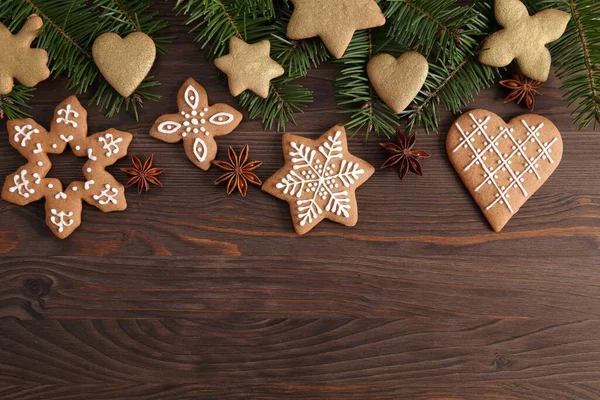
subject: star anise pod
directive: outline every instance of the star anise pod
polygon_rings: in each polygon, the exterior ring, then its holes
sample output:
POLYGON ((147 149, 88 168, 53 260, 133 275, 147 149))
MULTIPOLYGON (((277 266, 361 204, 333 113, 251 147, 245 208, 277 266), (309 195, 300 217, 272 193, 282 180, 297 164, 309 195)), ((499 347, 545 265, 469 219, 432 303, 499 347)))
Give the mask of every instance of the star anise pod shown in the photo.
POLYGON ((230 145, 228 151, 229 162, 225 161, 215 160, 211 163, 226 172, 213 183, 220 184, 227 181, 227 192, 230 196, 237 188, 243 197, 246 197, 248 186, 248 182, 258 185, 262 185, 262 181, 258 177, 253 171, 262 165, 262 161, 248 161, 249 146, 245 145, 238 156, 230 145))
POLYGON ((138 184, 138 193, 141 194, 143 190, 148 191, 150 188, 150 184, 161 186, 163 185, 157 177, 157 176, 163 173, 164 169, 152 167, 153 161, 153 155, 151 155, 143 164, 140 159, 132 154, 131 159, 133 167, 125 168, 120 169, 131 177, 125 186, 128 187, 138 184))
POLYGON ((535 96, 541 94, 537 91, 544 83, 529 78, 520 73, 513 74, 513 79, 500 80, 500 84, 505 87, 512 90, 503 102, 508 103, 516 100, 517 104, 520 104, 524 99, 529 110, 534 112, 535 100, 535 96))
POLYGON ((413 132, 408 138, 398 130, 395 142, 380 143, 380 146, 392 154, 383 164, 381 168, 388 168, 397 165, 400 179, 403 180, 407 174, 409 170, 419 175, 423 176, 420 160, 431 157, 428 153, 422 150, 413 150, 416 140, 416 136, 413 132))

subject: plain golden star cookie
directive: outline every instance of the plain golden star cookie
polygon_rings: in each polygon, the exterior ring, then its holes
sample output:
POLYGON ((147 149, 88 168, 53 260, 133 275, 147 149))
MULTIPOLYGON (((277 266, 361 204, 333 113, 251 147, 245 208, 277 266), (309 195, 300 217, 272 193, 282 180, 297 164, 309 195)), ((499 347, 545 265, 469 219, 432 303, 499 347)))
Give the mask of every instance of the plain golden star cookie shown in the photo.
POLYGON ((291 0, 295 7, 287 29, 288 38, 298 40, 319 36, 332 55, 338 59, 342 57, 351 41, 355 31, 383 26, 386 21, 384 14, 374 0, 291 0))
POLYGON ((429 66, 426 58, 417 52, 407 52, 396 58, 388 54, 380 54, 372 58, 367 65, 367 70, 370 81, 376 92, 391 110, 398 114, 404 111, 419 92, 426 80, 428 73, 429 66))
POLYGON ((121 211, 127 208, 124 187, 105 169, 126 155, 133 136, 126 132, 110 129, 88 136, 87 113, 75 96, 71 96, 56 107, 49 132, 32 119, 10 120, 7 125, 10 144, 23 156, 27 159, 27 163, 7 177, 1 195, 4 200, 21 206, 45 198, 46 224, 58 238, 65 239, 81 224, 82 200, 104 212, 121 211), (68 144, 76 156, 88 158, 83 167, 83 174, 86 180, 71 182, 65 190, 59 179, 47 178, 52 166, 48 154, 60 154, 64 152, 68 144))
POLYGON ((233 131, 242 121, 242 114, 229 105, 223 104, 209 105, 207 92, 200 84, 190 77, 180 89, 177 97, 178 113, 162 115, 155 122, 150 131, 151 136, 164 142, 171 143, 176 143, 183 140, 185 152, 190 161, 203 170, 208 170, 216 156, 218 149, 215 137, 227 135, 233 131))
POLYGON ((215 60, 215 65, 228 76, 230 93, 236 97, 246 90, 250 90, 262 98, 267 98, 269 93, 271 80, 284 74, 284 70, 282 66, 273 60, 270 56, 270 42, 266 40, 253 44, 249 44, 236 37, 232 37, 230 40, 229 54, 215 60))
POLYGON ((123 38, 114 33, 106 33, 99 36, 94 42, 92 49, 92 53, 94 61, 102 75, 113 88, 123 97, 129 97, 138 87, 148 74, 154 63, 156 56, 156 48, 154 42, 151 37, 142 32, 133 32, 123 38))
POLYGON ((42 19, 36 15, 32 15, 26 20, 25 24, 17 34, 13 35, 4 25, 0 23, 0 95, 10 94, 14 86, 14 79, 18 80, 21 84, 28 87, 32 87, 49 78, 50 72, 47 66, 48 62, 48 55, 46 51, 42 49, 32 49, 31 45, 37 34, 42 27, 43 23, 42 19))
POLYGON ((358 211, 355 190, 368 180, 374 172, 374 167, 365 161, 348 153, 345 129, 341 126, 335 126, 318 139, 313 140, 300 136, 283 134, 282 145, 286 164, 263 184, 263 191, 289 203, 294 227, 297 233, 302 235, 307 233, 326 218, 347 226, 355 226, 358 220, 358 211))
POLYGON ((546 45, 557 40, 562 36, 571 17, 568 13, 552 9, 544 10, 532 16, 529 15, 526 6, 519 0, 495 0, 495 14, 497 21, 504 29, 490 35, 483 44, 484 51, 480 54, 479 59, 481 63, 494 67, 504 67, 509 65, 514 59, 523 74, 532 79, 542 82, 547 81, 551 67, 551 55, 546 45))
POLYGON ((448 156, 455 169, 494 230, 498 233, 521 207, 547 180, 553 173, 561 162, 563 150, 562 138, 556 126, 549 119, 534 114, 520 115, 507 123, 499 116, 491 112, 479 109, 467 113, 458 118, 449 131, 446 142, 448 156))

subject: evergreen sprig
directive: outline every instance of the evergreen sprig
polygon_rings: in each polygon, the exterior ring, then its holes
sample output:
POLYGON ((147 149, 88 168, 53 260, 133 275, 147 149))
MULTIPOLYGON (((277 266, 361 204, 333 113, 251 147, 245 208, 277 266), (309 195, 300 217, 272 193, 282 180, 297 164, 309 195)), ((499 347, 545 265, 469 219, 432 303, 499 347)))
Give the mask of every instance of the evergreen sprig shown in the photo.
POLYGON ((0 95, 0 120, 2 120, 5 116, 10 119, 26 118, 32 116, 24 109, 30 108, 29 103, 33 96, 34 88, 30 88, 17 84, 8 95, 0 95))
POLYGON ((492 0, 479 0, 469 6, 459 6, 455 0, 391 0, 381 3, 387 18, 387 24, 383 27, 356 33, 344 57, 336 62, 344 66, 335 82, 338 107, 351 115, 348 127, 358 129, 367 128, 367 136, 371 133, 393 136, 401 120, 405 119, 409 133, 421 127, 427 132, 437 131, 440 117, 440 106, 455 113, 471 101, 480 90, 491 85, 496 77, 497 70, 480 64, 477 59, 480 40, 494 28, 491 9, 492 0), (428 56, 429 74, 423 88, 406 111, 397 115, 384 104, 371 87, 366 70, 369 60, 378 53, 387 53, 398 56, 407 50, 416 50, 428 56))
POLYGON ((600 124, 600 3, 596 0, 528 0, 527 4, 536 12, 548 8, 559 9, 570 13, 572 18, 567 27, 565 34, 556 42, 550 45, 552 60, 557 69, 556 75, 563 82, 561 87, 565 92, 564 97, 568 106, 575 105, 572 115, 580 130, 592 125, 595 130, 600 124))
POLYGON ((68 88, 73 90, 77 95, 88 91, 90 87, 96 86, 91 99, 101 106, 108 115, 112 115, 120 110, 122 106, 133 111, 137 119, 137 111, 145 99, 155 101, 160 97, 147 91, 149 87, 159 85, 156 81, 140 86, 133 95, 125 99, 112 89, 101 76, 91 54, 91 47, 96 37, 105 32, 114 32, 122 35, 135 31, 142 31, 152 36, 160 52, 164 52, 164 44, 169 38, 155 37, 155 34, 166 26, 153 12, 148 12, 147 2, 143 0, 95 0, 91 4, 86 0, 12 0, 0 2, 0 20, 13 32, 20 28, 29 15, 36 14, 43 19, 45 25, 36 39, 36 46, 45 49, 49 54, 52 77, 66 75, 69 79, 68 88))
POLYGON ((274 127, 279 131, 285 130, 286 123, 295 123, 294 112, 300 112, 313 101, 312 92, 294 82, 308 73, 309 69, 316 67, 329 58, 326 48, 319 40, 313 39, 301 41, 294 41, 286 39, 286 30, 291 14, 291 9, 287 0, 178 0, 174 8, 188 17, 186 23, 196 35, 195 40, 199 47, 208 50, 210 60, 228 53, 229 39, 235 36, 249 43, 253 43, 267 39, 271 42, 271 57, 285 68, 285 75, 272 81, 268 97, 264 99, 247 91, 239 96, 239 105, 247 110, 251 119, 261 119, 265 128, 270 129, 274 127))

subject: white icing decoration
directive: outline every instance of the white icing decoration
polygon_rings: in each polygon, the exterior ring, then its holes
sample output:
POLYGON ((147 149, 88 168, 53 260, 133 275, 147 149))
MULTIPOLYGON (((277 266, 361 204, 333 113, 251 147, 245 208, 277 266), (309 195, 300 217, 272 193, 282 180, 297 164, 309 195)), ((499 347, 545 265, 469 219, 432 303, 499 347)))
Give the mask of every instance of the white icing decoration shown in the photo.
MULTIPOLYGON (((84 183, 84 188, 85 190, 89 190, 91 186, 91 185, 95 184, 95 181, 93 180, 89 180, 84 183)), ((89 170, 88 172, 90 172, 89 170)))
POLYGON ((185 93, 184 94, 184 98, 187 104, 192 110, 196 110, 198 108, 199 104, 199 95, 196 89, 191 85, 189 85, 186 89, 185 93))
POLYGON ((52 144, 52 148, 55 149, 58 147, 57 144, 52 144))
MULTIPOLYGON (((96 161, 97 159, 97 157, 93 155, 93 150, 90 148, 88 148, 87 151, 88 158, 92 161, 96 161)), ((87 171, 90 172, 92 172, 91 171, 87 171)), ((87 169, 89 170, 89 168, 87 169)))
POLYGON ((35 189, 29 188, 30 181, 26 179, 27 170, 22 170, 20 174, 15 174, 13 178, 13 183, 14 181, 15 186, 9 188, 9 192, 13 193, 16 192, 22 197, 29 198, 31 194, 35 193, 35 189))
POLYGON ((92 168, 89 167, 85 170, 89 173, 91 173, 92 172, 92 168))
POLYGON ((220 126, 229 124, 234 121, 234 117, 232 114, 224 112, 220 112, 212 116, 209 120, 211 124, 220 126))
POLYGON ((34 154, 38 154, 42 152, 42 147, 40 143, 36 143, 36 147, 33 151, 34 154))
POLYGON ((63 192, 60 192, 55 195, 55 199, 57 199, 57 200, 61 198, 64 200, 65 199, 67 199, 67 195, 63 192))
POLYGON ((61 233, 64 231, 64 227, 70 227, 75 222, 70 218, 73 216, 73 212, 66 213, 62 211, 59 212, 55 209, 51 209, 51 213, 53 214, 50 219, 53 224, 58 227, 58 232, 61 233))
POLYGON ((488 116, 483 120, 477 119, 470 113, 470 117, 474 123, 472 133, 467 133, 458 123, 454 124, 462 136, 458 145, 454 148, 453 154, 462 149, 470 148, 472 161, 462 170, 467 171, 474 165, 480 165, 484 171, 484 179, 474 190, 478 191, 487 184, 496 188, 495 200, 486 207, 487 211, 497 204, 505 205, 511 213, 515 213, 509 201, 510 195, 509 191, 513 188, 518 188, 524 197, 528 197, 529 195, 523 184, 527 174, 534 174, 538 180, 542 179, 537 170, 540 167, 538 163, 540 159, 546 160, 552 164, 554 161, 550 155, 552 146, 559 140, 555 136, 550 143, 543 143, 539 140, 540 130, 545 126, 541 122, 537 127, 531 126, 524 120, 520 120, 527 132, 527 137, 523 140, 518 140, 513 136, 514 128, 501 127, 498 136, 488 135, 486 123, 492 118, 488 116), (537 157, 527 158, 526 152, 526 142, 532 142, 538 144, 537 157), (494 153, 498 159, 498 163, 488 167, 485 161, 487 152, 494 153), (510 140, 511 154, 502 153, 499 148, 499 142, 510 140), (483 149, 476 149, 473 144, 476 135, 482 135, 485 140, 483 149), (509 184, 502 187, 498 182, 498 173, 508 174, 509 184), (518 160, 524 161, 515 164, 524 165, 522 170, 513 170, 513 162, 518 160))
POLYGON ((198 160, 200 162, 204 162, 207 156, 207 147, 205 141, 200 138, 196 138, 193 145, 193 153, 198 160))
POLYGON ((112 188, 109 184, 106 184, 104 189, 101 193, 97 195, 93 195, 93 199, 97 201, 101 205, 105 205, 109 203, 116 204, 117 204, 117 200, 114 198, 118 195, 118 191, 116 188, 112 188))
POLYGON ((74 118, 79 118, 79 114, 77 111, 73 110, 71 105, 67 104, 65 109, 60 109, 57 113, 58 116, 64 115, 64 117, 60 117, 56 119, 56 123, 62 123, 66 125, 71 125, 75 128, 79 127, 78 126, 77 122, 74 121, 70 119, 71 114, 74 118))
POLYGON ((51 189, 55 186, 51 183, 50 183, 46 186, 51 189))
POLYGON ((81 146, 77 145, 75 148, 76 152, 77 151, 81 150, 81 146))
POLYGON ((103 142, 103 149, 106 150, 106 156, 109 157, 115 154, 119 153, 120 149, 117 143, 120 143, 124 140, 121 138, 116 138, 110 133, 106 133, 104 137, 99 137, 99 141, 103 142))
POLYGON ((39 185, 41 182, 41 178, 40 174, 37 173, 33 173, 32 176, 34 177, 35 181, 34 183, 37 185, 39 185))
POLYGON ((14 141, 21 144, 22 147, 26 147, 27 141, 31 140, 31 136, 40 132, 38 129, 34 129, 33 126, 28 124, 23 126, 24 127, 16 126, 14 127, 15 129, 14 141))
POLYGON ((42 167, 43 166, 43 162, 42 161, 38 161, 37 164, 38 166, 42 167))
POLYGON ((72 189, 73 191, 77 191, 78 189, 78 187, 77 186, 73 186, 72 189))
POLYGON ((68 143, 74 139, 73 135, 66 136, 60 133, 59 138, 62 140, 66 143, 68 143))
POLYGON ((340 139, 341 132, 337 131, 333 137, 329 136, 328 141, 318 148, 318 152, 302 144, 291 143, 292 151, 288 154, 292 157, 293 169, 275 186, 285 194, 295 195, 299 199, 296 204, 301 226, 312 223, 324 210, 318 205, 318 199, 327 200, 325 211, 334 213, 339 216, 350 217, 351 201, 348 196, 349 192, 345 188, 351 187, 365 172, 358 164, 344 159, 342 143, 340 139), (300 199, 306 193, 313 193, 309 199, 300 199), (335 162, 336 158, 340 160, 339 169, 335 162))
POLYGON ((173 121, 165 121, 160 124, 157 129, 160 133, 165 134, 171 134, 175 133, 181 128, 181 124, 178 123, 173 121))

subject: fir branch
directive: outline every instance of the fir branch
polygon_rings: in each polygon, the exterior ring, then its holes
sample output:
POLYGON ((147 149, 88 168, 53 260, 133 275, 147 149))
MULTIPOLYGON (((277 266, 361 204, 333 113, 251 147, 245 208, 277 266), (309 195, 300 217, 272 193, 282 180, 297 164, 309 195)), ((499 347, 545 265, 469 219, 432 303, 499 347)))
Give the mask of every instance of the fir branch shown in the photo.
POLYGON ((287 33, 287 24, 291 16, 291 12, 286 9, 282 9, 280 16, 274 23, 275 32, 271 36, 271 51, 274 57, 284 68, 289 76, 295 76, 302 77, 306 75, 311 68, 316 68, 322 63, 330 59, 330 54, 320 38, 315 38, 303 40, 291 40, 286 37, 287 33))
POLYGON ((367 139, 371 131, 378 136, 382 134, 390 137, 394 134, 399 123, 398 115, 386 106, 373 89, 367 76, 366 67, 375 52, 374 48, 378 42, 381 50, 382 42, 386 42, 385 35, 377 35, 376 30, 365 30, 356 32, 344 56, 335 62, 343 67, 334 83, 337 103, 342 112, 350 114, 350 118, 346 125, 349 129, 354 129, 355 133, 360 130, 366 128, 367 139))
POLYGON ((94 6, 100 9, 100 18, 107 21, 105 27, 105 31, 114 32, 122 36, 135 31, 143 32, 150 36, 155 43, 157 50, 160 54, 166 54, 165 44, 169 43, 172 38, 160 36, 156 37, 155 34, 167 27, 167 23, 159 19, 158 20, 159 12, 149 12, 149 3, 144 1, 134 0, 94 0, 94 6))
POLYGON ((291 13, 287 0, 178 0, 174 8, 188 17, 185 24, 191 26, 190 32, 197 32, 195 39, 200 48, 208 48, 211 60, 228 53, 229 39, 235 36, 249 43, 253 43, 263 40, 270 40, 272 45, 271 56, 287 70, 285 75, 272 81, 268 97, 263 99, 247 91, 239 96, 239 105, 247 110, 251 119, 260 118, 266 130, 275 127, 280 131, 284 130, 287 123, 295 123, 294 112, 300 112, 313 101, 311 91, 293 82, 307 73, 308 69, 319 64, 328 57, 326 50, 322 44, 315 41, 291 41, 284 39, 286 29, 291 13))
MULTIPOLYGON (((38 14, 43 20, 45 25, 36 39, 36 46, 44 49, 49 53, 50 67, 53 77, 65 74, 69 77, 68 88, 74 90, 76 95, 87 92, 94 83, 98 82, 97 91, 92 96, 108 115, 113 115, 120 110, 122 105, 127 109, 132 109, 137 119, 138 100, 157 100, 159 96, 148 93, 145 89, 160 84, 156 82, 145 82, 144 87, 140 87, 130 98, 126 99, 115 93, 108 96, 107 84, 101 76, 91 54, 92 43, 98 35, 107 31, 115 32, 122 35, 135 30, 140 30, 152 36, 167 25, 157 19, 157 14, 149 11, 145 0, 95 0, 91 8, 86 0, 14 0, 9 2, 0 2, 0 21, 10 21, 9 30, 22 25, 31 14, 38 14)), ((153 37, 160 52, 165 50, 161 45, 169 39, 153 37)))
MULTIPOLYGON (((492 85, 499 74, 498 69, 481 64, 478 59, 479 43, 471 42, 470 47, 465 43, 466 49, 462 54, 458 64, 446 65, 439 60, 430 64, 429 71, 423 90, 419 93, 412 105, 399 116, 407 119, 407 131, 411 132, 422 126, 427 133, 438 130, 440 115, 439 105, 454 113, 459 113, 463 107, 473 101, 475 96, 483 89, 492 85)), ((494 28, 492 2, 485 0, 477 0, 473 6, 474 16, 470 22, 470 26, 480 30, 473 33, 478 36, 486 35, 494 28)))
POLYGON ((563 36, 550 46, 553 62, 557 67, 556 75, 563 82, 561 87, 565 92, 564 97, 568 106, 576 105, 572 113, 575 125, 576 123, 581 131, 592 124, 594 131, 600 123, 600 19, 600 3, 596 0, 529 0, 528 4, 536 11, 551 8, 560 9, 570 13, 572 17, 563 36))
POLYGON ((476 13, 472 6, 456 6, 456 0, 389 0, 385 13, 388 20, 388 35, 395 40, 416 51, 420 52, 427 57, 431 55, 433 61, 439 61, 443 63, 457 64, 465 57, 465 53, 476 47, 483 27, 474 25, 476 13))
POLYGON ((32 108, 28 105, 32 98, 35 88, 30 88, 19 84, 14 86, 13 90, 7 95, 0 95, 0 121, 5 117, 9 119, 17 119, 30 117, 31 115, 23 109, 32 108))
POLYGON ((498 75, 496 69, 480 64, 476 55, 470 55, 454 68, 437 64, 431 64, 429 74, 423 89, 415 99, 415 103, 401 114, 401 118, 407 118, 407 131, 410 132, 422 126, 427 133, 438 130, 440 116, 439 105, 454 113, 459 113, 463 107, 473 101, 476 94, 493 83, 498 75))
POLYGON ((312 103, 313 99, 311 91, 302 86, 290 83, 294 80, 286 77, 281 77, 272 81, 271 89, 268 98, 264 99, 248 91, 243 92, 240 96, 239 103, 243 108, 247 110, 251 119, 261 118, 263 125, 265 129, 271 129, 275 126, 279 132, 286 130, 286 123, 290 122, 295 124, 294 113, 301 110, 312 103))

